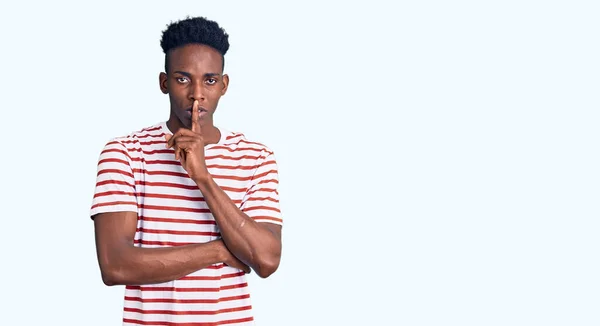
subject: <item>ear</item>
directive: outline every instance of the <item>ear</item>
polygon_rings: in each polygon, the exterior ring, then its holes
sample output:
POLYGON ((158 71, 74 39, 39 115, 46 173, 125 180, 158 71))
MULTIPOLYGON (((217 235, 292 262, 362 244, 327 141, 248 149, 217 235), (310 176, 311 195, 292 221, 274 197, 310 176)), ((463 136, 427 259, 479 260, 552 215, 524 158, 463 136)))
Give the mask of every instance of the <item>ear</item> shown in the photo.
POLYGON ((221 91, 221 96, 225 95, 226 92, 228 88, 229 82, 229 76, 226 74, 224 74, 223 77, 222 82, 223 80, 223 87, 221 91))
POLYGON ((167 83, 168 77, 166 73, 162 72, 159 75, 159 85, 160 89, 163 94, 168 94, 168 90, 167 83))

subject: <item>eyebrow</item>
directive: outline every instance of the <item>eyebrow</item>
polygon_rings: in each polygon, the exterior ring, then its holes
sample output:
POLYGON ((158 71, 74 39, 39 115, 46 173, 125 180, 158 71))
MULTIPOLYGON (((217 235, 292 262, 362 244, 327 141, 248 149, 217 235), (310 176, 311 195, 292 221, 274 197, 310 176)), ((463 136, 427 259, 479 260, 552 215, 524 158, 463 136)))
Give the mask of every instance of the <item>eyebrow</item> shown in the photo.
MULTIPOLYGON (((192 76, 190 73, 182 71, 174 71, 174 73, 178 73, 183 75, 189 78, 193 77, 192 76)), ((220 74, 218 73, 205 73, 204 75, 205 79, 207 77, 213 77, 220 76, 220 74)))

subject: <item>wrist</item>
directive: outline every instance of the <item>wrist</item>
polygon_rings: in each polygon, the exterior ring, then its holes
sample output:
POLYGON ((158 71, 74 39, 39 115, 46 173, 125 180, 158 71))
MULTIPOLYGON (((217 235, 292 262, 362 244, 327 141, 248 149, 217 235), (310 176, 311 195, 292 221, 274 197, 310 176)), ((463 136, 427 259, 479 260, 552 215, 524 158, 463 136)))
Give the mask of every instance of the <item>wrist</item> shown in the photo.
POLYGON ((224 255, 223 249, 224 245, 220 239, 216 239, 218 240, 214 240, 204 243, 196 244, 196 247, 198 256, 203 256, 207 258, 212 264, 221 263, 223 259, 224 255))
POLYGON ((207 171, 207 173, 200 176, 197 176, 192 179, 201 190, 205 188, 210 185, 211 180, 212 182, 212 177, 207 171))
POLYGON ((216 239, 218 240, 214 240, 216 257, 218 262, 220 263, 224 262, 227 258, 227 250, 222 239, 216 239))

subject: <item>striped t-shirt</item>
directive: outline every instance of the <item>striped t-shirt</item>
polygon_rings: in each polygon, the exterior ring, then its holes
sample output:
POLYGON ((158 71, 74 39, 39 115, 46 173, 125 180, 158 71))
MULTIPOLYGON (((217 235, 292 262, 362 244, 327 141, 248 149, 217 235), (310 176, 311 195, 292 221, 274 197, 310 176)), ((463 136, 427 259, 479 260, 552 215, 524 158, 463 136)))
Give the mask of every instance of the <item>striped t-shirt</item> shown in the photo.
MULTIPOLYGON (((154 248, 207 242, 221 237, 219 229, 198 187, 175 158, 173 149, 166 148, 165 133, 171 133, 164 122, 123 137, 118 137, 107 143, 99 157, 96 187, 91 210, 91 216, 107 212, 132 211, 139 215, 134 241, 136 246, 154 248)), ((157 284, 125 287, 123 325, 253 325, 253 316, 246 276, 243 271, 220 263, 195 272, 178 280, 157 284)), ((248 141, 243 134, 221 130, 221 138, 217 144, 210 144, 205 147, 205 157, 208 170, 215 181, 241 210, 256 221, 283 225, 279 205, 277 165, 272 151, 260 143, 248 141)))

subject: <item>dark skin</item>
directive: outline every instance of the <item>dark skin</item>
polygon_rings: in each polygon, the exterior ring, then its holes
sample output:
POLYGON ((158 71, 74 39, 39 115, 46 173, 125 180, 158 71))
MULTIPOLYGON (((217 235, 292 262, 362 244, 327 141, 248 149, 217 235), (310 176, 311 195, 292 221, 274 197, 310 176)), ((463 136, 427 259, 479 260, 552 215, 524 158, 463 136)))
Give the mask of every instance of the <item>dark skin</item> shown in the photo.
POLYGON ((168 57, 168 73, 161 73, 159 77, 161 91, 170 97, 171 111, 167 125, 174 134, 165 136, 167 146, 174 149, 176 157, 203 194, 220 230, 222 238, 210 242, 167 248, 136 248, 133 243, 137 225, 137 214, 132 212, 103 213, 94 216, 97 254, 104 283, 108 285, 137 285, 159 283, 175 280, 203 268, 221 262, 249 273, 251 268, 261 277, 266 278, 278 269, 281 255, 281 226, 270 223, 257 223, 238 208, 223 190, 217 185, 207 169, 204 156, 204 146, 217 143, 220 138, 220 131, 214 126, 213 117, 219 100, 226 92, 229 81, 228 76, 223 74, 221 54, 213 48, 202 45, 187 45, 170 51, 168 57))

